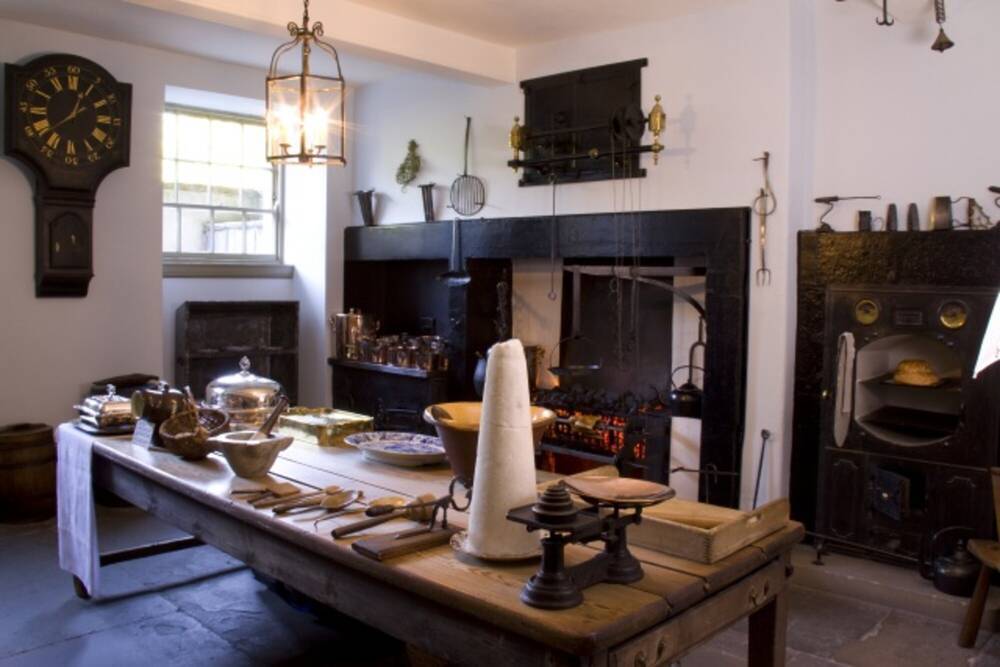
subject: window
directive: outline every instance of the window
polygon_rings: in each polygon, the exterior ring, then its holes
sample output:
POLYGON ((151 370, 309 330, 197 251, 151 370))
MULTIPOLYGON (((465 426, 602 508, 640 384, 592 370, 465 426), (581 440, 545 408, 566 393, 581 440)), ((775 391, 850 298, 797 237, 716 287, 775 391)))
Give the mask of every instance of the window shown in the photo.
POLYGON ((280 182, 278 168, 265 160, 265 131, 263 119, 168 105, 163 115, 162 158, 163 210, 163 248, 165 265, 280 265, 281 251, 280 182))

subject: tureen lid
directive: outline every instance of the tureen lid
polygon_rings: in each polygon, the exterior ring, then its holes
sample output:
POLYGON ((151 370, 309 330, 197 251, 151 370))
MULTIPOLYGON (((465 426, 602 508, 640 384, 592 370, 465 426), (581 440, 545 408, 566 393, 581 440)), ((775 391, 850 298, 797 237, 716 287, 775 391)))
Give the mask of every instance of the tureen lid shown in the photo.
POLYGON ((252 400, 263 406, 270 405, 282 392, 281 384, 272 379, 256 375, 250 372, 251 363, 248 357, 244 356, 239 363, 240 369, 238 373, 222 376, 209 383, 206 389, 206 398, 211 403, 216 403, 229 397, 238 397, 252 400))

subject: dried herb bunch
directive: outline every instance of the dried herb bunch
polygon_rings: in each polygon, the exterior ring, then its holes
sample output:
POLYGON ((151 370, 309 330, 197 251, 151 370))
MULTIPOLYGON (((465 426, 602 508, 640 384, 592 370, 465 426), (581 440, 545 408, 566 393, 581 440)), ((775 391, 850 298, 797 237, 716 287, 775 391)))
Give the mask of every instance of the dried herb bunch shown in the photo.
POLYGON ((396 175, 396 182, 401 185, 404 192, 407 185, 414 181, 421 167, 421 159, 417 152, 418 145, 416 141, 411 139, 408 143, 406 155, 397 170, 396 175))

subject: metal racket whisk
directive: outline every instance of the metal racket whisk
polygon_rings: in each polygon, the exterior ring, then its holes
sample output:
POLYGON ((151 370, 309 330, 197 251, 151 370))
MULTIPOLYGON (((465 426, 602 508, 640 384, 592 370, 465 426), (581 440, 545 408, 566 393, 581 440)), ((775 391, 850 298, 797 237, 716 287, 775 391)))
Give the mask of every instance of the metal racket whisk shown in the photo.
POLYGON ((464 165, 463 174, 454 180, 450 190, 450 198, 451 208, 463 216, 472 216, 479 212, 485 204, 485 189, 481 179, 468 174, 468 158, 471 117, 466 117, 466 124, 464 148, 464 165))

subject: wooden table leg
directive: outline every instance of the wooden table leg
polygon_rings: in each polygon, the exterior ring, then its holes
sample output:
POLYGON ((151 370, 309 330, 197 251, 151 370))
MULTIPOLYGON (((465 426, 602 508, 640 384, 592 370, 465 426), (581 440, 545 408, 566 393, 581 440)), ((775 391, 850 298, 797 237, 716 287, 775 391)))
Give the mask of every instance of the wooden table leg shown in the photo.
POLYGON ((87 600, 91 599, 91 595, 81 580, 77 576, 73 575, 72 578, 75 593, 80 599, 87 600))
POLYGON ((963 625, 961 629, 958 643, 960 647, 969 648, 974 647, 981 622, 990 585, 991 570, 986 565, 982 565, 973 596, 969 603, 963 625))
POLYGON ((749 667, 771 667, 785 665, 786 626, 787 622, 787 594, 784 588, 768 603, 749 616, 749 636, 748 663, 749 667))

